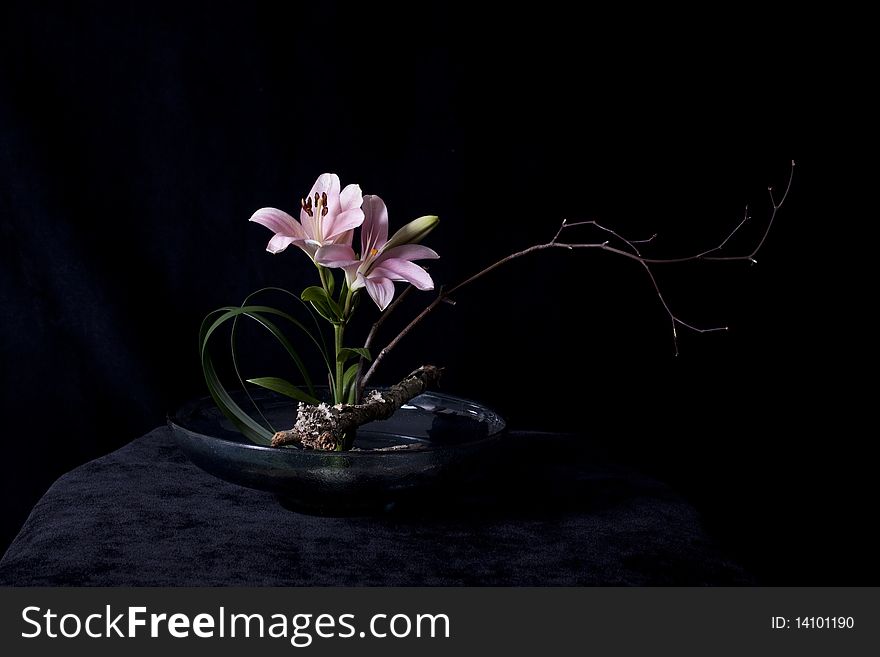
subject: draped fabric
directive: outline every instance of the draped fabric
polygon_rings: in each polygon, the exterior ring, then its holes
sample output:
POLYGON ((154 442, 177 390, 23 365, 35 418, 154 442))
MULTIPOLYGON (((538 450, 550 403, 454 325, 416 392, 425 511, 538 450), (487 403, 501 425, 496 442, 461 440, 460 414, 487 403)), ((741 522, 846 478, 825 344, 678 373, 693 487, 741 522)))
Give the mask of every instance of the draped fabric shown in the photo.
POLYGON ((175 446, 167 429, 160 428, 61 477, 39 502, 0 564, 0 585, 170 586, 359 585, 391 586, 524 585, 728 585, 753 583, 753 578, 706 536, 698 512, 663 484, 609 460, 585 437, 515 433, 507 439, 508 446, 482 478, 463 489, 445 491, 374 517, 316 517, 284 510, 271 494, 249 490, 215 479, 192 466, 175 446))

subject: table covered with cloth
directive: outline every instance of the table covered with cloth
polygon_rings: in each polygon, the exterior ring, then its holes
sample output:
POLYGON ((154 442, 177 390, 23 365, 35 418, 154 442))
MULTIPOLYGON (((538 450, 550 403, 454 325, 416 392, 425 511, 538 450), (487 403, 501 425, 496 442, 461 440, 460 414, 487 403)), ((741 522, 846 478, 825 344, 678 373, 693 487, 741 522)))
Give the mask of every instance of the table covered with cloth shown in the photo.
POLYGON ((707 536, 695 509, 663 483, 614 462, 585 437, 513 431, 479 480, 375 516, 321 517, 287 511, 269 493, 247 489, 214 478, 191 464, 176 446, 170 431, 163 427, 152 431, 108 455, 81 466, 59 478, 38 503, 0 562, 0 585, 179 586, 373 586, 738 585, 754 583, 751 577, 707 536))

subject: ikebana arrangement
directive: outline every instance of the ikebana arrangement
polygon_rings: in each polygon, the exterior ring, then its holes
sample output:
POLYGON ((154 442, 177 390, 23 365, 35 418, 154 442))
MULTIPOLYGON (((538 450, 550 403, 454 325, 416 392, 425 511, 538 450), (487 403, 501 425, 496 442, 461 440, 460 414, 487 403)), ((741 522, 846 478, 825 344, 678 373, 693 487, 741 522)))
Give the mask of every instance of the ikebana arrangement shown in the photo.
POLYGON ((250 295, 241 305, 220 308, 207 315, 200 330, 199 347, 204 375, 210 393, 218 408, 249 440, 262 445, 331 451, 351 450, 358 427, 368 422, 389 418, 404 404, 438 382, 442 368, 423 364, 396 385, 366 394, 370 380, 386 356, 425 317, 467 285, 515 259, 546 249, 605 251, 629 259, 644 269, 670 322, 674 348, 677 355, 679 327, 699 333, 722 331, 728 327, 699 327, 680 318, 671 310, 654 276, 652 266, 701 260, 754 263, 791 188, 795 164, 792 160, 786 184, 778 198, 770 187, 770 216, 754 248, 745 255, 728 255, 725 250, 732 238, 750 219, 748 206, 741 219, 719 244, 694 254, 670 258, 648 257, 641 252, 654 238, 633 241, 595 221, 562 221, 551 241, 526 247, 497 261, 455 285, 441 287, 423 309, 381 349, 374 352, 374 342, 385 319, 412 290, 431 291, 436 287, 430 273, 418 263, 441 257, 422 242, 438 225, 439 217, 430 214, 413 219, 390 235, 388 207, 380 196, 363 194, 359 185, 342 186, 337 174, 321 174, 300 204, 299 221, 283 210, 268 207, 256 211, 250 219, 274 232, 266 251, 277 255, 295 246, 315 270, 316 283, 295 294, 281 288, 266 288, 250 295), (296 418, 291 427, 279 430, 265 426, 243 409, 221 383, 208 348, 211 337, 227 322, 232 322, 231 356, 235 374, 251 402, 248 385, 268 389, 298 402, 296 418), (251 319, 263 327, 283 346, 303 380, 299 385, 278 377, 242 379, 235 351, 235 329, 240 318, 251 319), (286 324, 320 352, 330 393, 323 399, 312 381, 323 379, 313 376, 279 322, 286 324), (362 345, 348 344, 345 333, 365 294, 381 311, 362 345), (255 297, 266 291, 281 292, 302 303, 312 317, 304 322, 277 308, 253 303, 255 297), (602 239, 584 242, 563 239, 572 229, 589 230, 602 239), (329 348, 323 332, 332 330, 333 342, 329 348), (407 284, 395 300, 395 283, 407 284))

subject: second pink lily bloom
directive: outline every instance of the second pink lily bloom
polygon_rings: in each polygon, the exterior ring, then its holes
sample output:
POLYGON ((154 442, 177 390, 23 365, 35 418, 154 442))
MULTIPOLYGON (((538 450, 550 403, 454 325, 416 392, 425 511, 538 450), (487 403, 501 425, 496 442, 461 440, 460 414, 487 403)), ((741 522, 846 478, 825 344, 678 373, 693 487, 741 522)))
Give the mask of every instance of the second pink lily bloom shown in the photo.
POLYGON ((426 235, 439 221, 435 216, 422 217, 412 221, 388 239, 388 212, 385 203, 378 195, 364 195, 362 207, 364 218, 361 230, 361 252, 359 257, 350 245, 342 243, 325 244, 316 251, 314 258, 317 263, 326 267, 341 268, 345 271, 346 279, 351 290, 364 288, 380 309, 384 310, 394 297, 394 281, 410 282, 418 290, 432 290, 435 284, 427 271, 412 261, 439 258, 438 254, 428 247, 413 243, 426 235))

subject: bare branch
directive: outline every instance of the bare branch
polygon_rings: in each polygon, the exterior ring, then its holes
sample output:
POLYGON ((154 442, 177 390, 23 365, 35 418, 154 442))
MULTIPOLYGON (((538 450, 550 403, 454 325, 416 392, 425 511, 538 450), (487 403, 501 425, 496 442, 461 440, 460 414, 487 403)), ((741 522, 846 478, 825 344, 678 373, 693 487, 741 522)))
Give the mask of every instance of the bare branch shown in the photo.
MULTIPOLYGON (((363 346, 366 350, 370 348, 379 330, 390 314, 400 305, 403 300, 413 289, 413 285, 408 285, 403 291, 377 319, 372 326, 370 330, 363 346)), ((360 404, 363 394, 365 385, 362 381, 366 359, 360 357, 357 378, 355 384, 356 393, 355 402, 360 404)))
MULTIPOLYGON (((638 241, 628 240, 613 230, 606 227, 593 220, 570 224, 564 227, 572 227, 578 225, 590 225, 611 235, 629 247, 633 254, 639 257, 639 261, 650 279, 656 293, 671 322, 674 351, 675 355, 679 355, 676 325, 681 325, 695 332, 702 333, 727 330, 727 327, 698 328, 682 320, 674 314, 665 299, 657 281, 648 263, 641 258, 641 254, 635 243, 647 243, 654 239, 656 234, 645 240, 638 241)), ((740 224, 745 223, 745 218, 740 224)), ((722 246, 730 237, 729 235, 722 246)), ((739 225, 734 231, 738 230, 739 225)))
POLYGON ((711 257, 706 260, 724 261, 747 260, 756 265, 755 257, 763 246, 771 230, 779 210, 783 205, 788 196, 792 184, 795 165, 795 161, 792 159, 788 179, 782 197, 778 203, 775 202, 772 192, 772 187, 768 189, 771 200, 772 210, 765 230, 757 245, 749 255, 745 256, 711 257))
POLYGON ((650 242, 656 235, 641 241, 630 240, 593 220, 569 223, 565 219, 550 242, 534 245, 509 255, 484 268, 462 282, 446 290, 441 289, 437 297, 412 320, 376 356, 360 383, 361 387, 365 387, 382 361, 406 335, 441 303, 459 290, 512 260, 540 251, 553 248, 602 250, 638 262, 645 270, 660 301, 670 320, 676 356, 678 351, 676 326, 681 326, 697 333, 724 331, 729 327, 700 328, 683 320, 674 314, 665 299, 650 266, 656 264, 672 264, 703 260, 712 261, 747 261, 755 263, 755 255, 760 251, 768 236, 778 212, 786 200, 792 184, 795 163, 792 159, 788 178, 784 192, 778 203, 770 191, 772 210, 768 224, 755 248, 748 255, 730 256, 711 256, 726 246, 731 239, 750 218, 747 207, 743 218, 725 238, 716 246, 693 255, 675 258, 644 258, 635 244, 650 242), (621 242, 628 250, 612 246, 609 241, 586 243, 568 243, 558 241, 565 230, 581 226, 590 226, 607 234, 621 242))
POLYGON ((306 448, 329 451, 350 449, 353 441, 352 432, 358 427, 368 422, 390 418, 403 404, 431 387, 436 386, 442 373, 441 368, 425 365, 412 372, 399 383, 380 393, 375 391, 365 403, 353 405, 339 404, 334 406, 299 403, 296 423, 292 429, 275 433, 271 445, 277 447, 289 444, 299 444, 306 448))
POLYGON ((552 241, 557 241, 560 235, 565 229, 589 225, 609 234, 631 247, 635 255, 642 256, 634 245, 650 243, 657 237, 656 233, 646 239, 638 240, 625 239, 614 231, 600 224, 594 220, 589 220, 572 223, 568 223, 567 220, 563 220, 562 225, 552 241))

